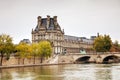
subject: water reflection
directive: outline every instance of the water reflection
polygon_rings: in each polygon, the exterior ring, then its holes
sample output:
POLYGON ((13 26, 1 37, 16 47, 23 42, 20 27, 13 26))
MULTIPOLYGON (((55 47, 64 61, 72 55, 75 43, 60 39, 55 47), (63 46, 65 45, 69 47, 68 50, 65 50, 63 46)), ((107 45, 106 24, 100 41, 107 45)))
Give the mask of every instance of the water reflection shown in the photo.
POLYGON ((119 80, 120 78, 120 76, 118 76, 120 73, 120 64, 71 64, 67 65, 58 65, 46 66, 32 67, 18 68, 4 69, 0 69, 0 80, 119 80))
POLYGON ((96 79, 99 80, 112 80, 111 69, 107 68, 103 68, 105 69, 100 69, 96 70, 96 74, 95 72, 96 76, 96 79))

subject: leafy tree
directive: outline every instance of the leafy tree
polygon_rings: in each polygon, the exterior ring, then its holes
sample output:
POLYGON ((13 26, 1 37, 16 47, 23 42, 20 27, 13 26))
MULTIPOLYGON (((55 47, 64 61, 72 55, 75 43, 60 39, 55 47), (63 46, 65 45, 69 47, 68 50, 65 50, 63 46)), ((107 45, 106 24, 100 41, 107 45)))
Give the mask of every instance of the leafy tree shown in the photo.
POLYGON ((112 46, 112 42, 110 37, 108 36, 110 35, 106 35, 102 36, 103 35, 99 36, 94 40, 94 49, 98 52, 104 52, 109 51, 112 46))
POLYGON ((0 64, 2 67, 2 63, 4 55, 6 55, 7 59, 9 59, 10 55, 14 50, 14 46, 12 42, 12 39, 9 35, 3 34, 1 35, 0 36, 0 50, 1 58, 1 62, 0 64))
POLYGON ((38 51, 39 55, 41 58, 41 64, 43 60, 45 58, 46 58, 50 57, 52 53, 52 48, 50 42, 46 41, 40 41, 38 44, 38 51))
MULTIPOLYGON (((23 60, 23 65, 24 63, 24 59, 28 57, 29 56, 31 56, 30 52, 31 54, 31 50, 30 45, 27 44, 22 42, 23 43, 19 43, 16 47, 18 57, 19 56, 19 61, 20 59, 21 57, 23 60)), ((20 64, 20 60, 19 62, 18 60, 18 64, 20 64)))
POLYGON ((110 49, 112 46, 112 41, 109 35, 104 35, 104 44, 105 52, 110 50, 110 49))
POLYGON ((32 46, 32 54, 34 57, 34 65, 35 63, 35 58, 39 53, 38 49, 39 51, 38 43, 32 43, 31 48, 32 46))

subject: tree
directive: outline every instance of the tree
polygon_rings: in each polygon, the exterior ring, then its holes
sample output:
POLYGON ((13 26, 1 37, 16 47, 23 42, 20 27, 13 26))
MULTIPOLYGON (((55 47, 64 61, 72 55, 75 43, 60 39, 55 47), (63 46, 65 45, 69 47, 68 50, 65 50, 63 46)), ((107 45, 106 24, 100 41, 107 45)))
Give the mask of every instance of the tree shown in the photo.
POLYGON ((103 43, 105 50, 105 52, 110 50, 112 46, 112 41, 109 35, 104 35, 104 45, 103 43))
POLYGON ((0 36, 0 50, 1 58, 1 62, 0 64, 2 67, 2 63, 4 55, 6 55, 7 59, 9 59, 10 55, 14 50, 14 46, 12 42, 12 39, 9 35, 3 34, 1 35, 0 36))
POLYGON ((32 43, 31 48, 32 46, 32 54, 34 57, 34 65, 35 63, 35 58, 39 53, 38 48, 39 50, 38 43, 32 43))
POLYGON ((41 59, 41 64, 43 60, 45 58, 46 58, 50 57, 52 53, 52 48, 50 42, 46 41, 40 41, 38 44, 38 52, 41 59))
POLYGON ((110 35, 106 35, 102 36, 103 35, 99 36, 94 40, 94 49, 98 52, 104 52, 109 51, 112 46, 112 42, 110 37, 108 36, 110 35))
MULTIPOLYGON (((23 65, 24 63, 24 59, 28 57, 29 56, 31 56, 31 50, 30 45, 29 45, 25 43, 22 42, 20 43, 16 46, 17 54, 19 56, 19 61, 20 59, 21 57, 23 60, 23 65)), ((18 60, 18 64, 20 64, 20 60, 19 62, 18 60)))

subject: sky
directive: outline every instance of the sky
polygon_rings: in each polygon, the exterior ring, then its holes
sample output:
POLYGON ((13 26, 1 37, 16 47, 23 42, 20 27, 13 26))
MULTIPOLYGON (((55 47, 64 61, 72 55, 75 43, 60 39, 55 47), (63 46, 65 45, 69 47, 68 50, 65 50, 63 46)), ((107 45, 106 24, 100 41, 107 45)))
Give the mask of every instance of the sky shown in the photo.
POLYGON ((46 15, 50 15, 51 17, 56 16, 58 16, 58 22, 62 29, 64 29, 66 35, 77 36, 81 37, 85 37, 90 38, 90 36, 96 36, 97 34, 98 33, 102 35, 106 34, 110 36, 113 41, 118 40, 120 43, 120 0, 0 0, 0 34, 6 34, 10 35, 13 39, 13 42, 16 44, 20 42, 20 40, 25 39, 30 39, 30 41, 32 37, 31 34, 31 30, 35 28, 37 24, 37 18, 38 16, 42 16, 42 18, 46 18, 46 15))

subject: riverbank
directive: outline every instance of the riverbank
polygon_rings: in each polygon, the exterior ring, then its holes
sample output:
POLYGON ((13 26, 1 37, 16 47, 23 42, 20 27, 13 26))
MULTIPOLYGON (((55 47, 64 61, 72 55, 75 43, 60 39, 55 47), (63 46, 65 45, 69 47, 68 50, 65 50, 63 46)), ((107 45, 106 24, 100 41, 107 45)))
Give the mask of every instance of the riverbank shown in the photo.
POLYGON ((16 65, 4 66, 0 66, 0 69, 13 68, 23 67, 27 67, 40 66, 45 66, 56 65, 60 65, 71 64, 75 64, 73 63, 65 63, 53 64, 46 64, 42 63, 44 64, 34 64, 30 65, 32 64, 28 65, 16 65))
MULTIPOLYGON (((25 65, 14 65, 4 66, 0 66, 0 69, 4 69, 13 68, 25 67, 29 67, 42 66, 49 66, 56 65, 60 65, 73 64, 112 64, 110 63, 98 63, 92 62, 88 62, 86 63, 64 63, 52 64, 44 64, 46 63, 38 64, 33 64, 27 65, 29 64, 25 65)), ((119 62, 115 62, 113 63, 117 63, 119 62)))
POLYGON ((70 64, 81 63, 79 64, 86 63, 94 63, 96 64, 109 63, 107 64, 112 63, 119 63, 120 61, 120 53, 113 53, 115 54, 111 53, 106 53, 102 54, 84 54, 86 55, 80 54, 75 54, 59 55, 55 56, 48 59, 44 60, 42 64, 40 63, 40 59, 39 57, 33 58, 28 59, 30 58, 21 58, 14 56, 10 56, 10 59, 8 60, 7 61, 6 57, 4 57, 2 62, 2 66, 0 66, 0 68, 12 68, 21 67, 25 67, 40 66, 44 66, 55 65, 70 64))

